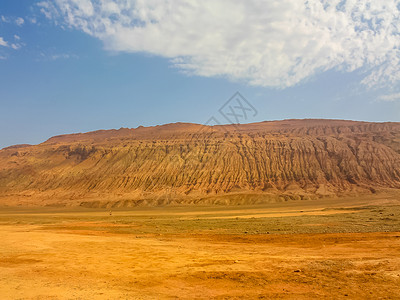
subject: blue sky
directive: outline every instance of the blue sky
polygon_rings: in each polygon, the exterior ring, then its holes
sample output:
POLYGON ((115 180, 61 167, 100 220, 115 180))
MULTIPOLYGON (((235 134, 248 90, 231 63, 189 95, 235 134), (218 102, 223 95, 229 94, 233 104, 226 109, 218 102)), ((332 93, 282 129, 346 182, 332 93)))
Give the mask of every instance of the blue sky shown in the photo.
POLYGON ((306 7, 303 1, 261 1, 257 0, 235 1, 200 1, 178 0, 119 1, 61 0, 51 1, 5 0, 0 2, 0 148, 19 143, 39 143, 54 135, 111 128, 147 126, 175 122, 205 123, 213 115, 223 124, 224 120, 218 113, 218 109, 238 90, 257 110, 257 115, 249 117, 247 122, 295 118, 333 118, 372 121, 400 121, 400 81, 398 28, 399 20, 398 1, 382 0, 382 6, 370 1, 354 1, 350 4, 340 1, 333 7, 321 0, 308 1, 315 6, 306 7))

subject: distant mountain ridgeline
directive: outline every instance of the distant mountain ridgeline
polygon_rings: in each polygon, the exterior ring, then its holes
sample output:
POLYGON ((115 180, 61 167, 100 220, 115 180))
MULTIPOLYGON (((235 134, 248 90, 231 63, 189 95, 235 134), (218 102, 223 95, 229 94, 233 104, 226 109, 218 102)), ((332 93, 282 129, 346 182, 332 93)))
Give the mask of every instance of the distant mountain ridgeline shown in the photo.
POLYGON ((0 150, 0 205, 61 205, 74 206, 79 205, 92 207, 181 204, 251 204, 294 199, 311 199, 319 197, 333 197, 378 192, 382 190, 400 188, 400 123, 376 123, 334 120, 285 120, 239 125, 206 126, 186 123, 178 123, 152 127, 140 127, 136 129, 104 130, 87 133, 56 136, 39 145, 17 145, 0 150))

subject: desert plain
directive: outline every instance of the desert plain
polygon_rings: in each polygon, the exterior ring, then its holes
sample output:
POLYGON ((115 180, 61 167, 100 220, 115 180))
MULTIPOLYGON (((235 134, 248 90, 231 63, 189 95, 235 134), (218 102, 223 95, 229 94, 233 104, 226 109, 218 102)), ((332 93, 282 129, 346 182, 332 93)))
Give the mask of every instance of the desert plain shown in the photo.
POLYGON ((394 193, 386 195, 374 195, 355 198, 305 200, 247 206, 190 206, 142 207, 116 210, 81 208, 1 208, 0 213, 0 299, 293 299, 400 299, 400 198, 394 193))

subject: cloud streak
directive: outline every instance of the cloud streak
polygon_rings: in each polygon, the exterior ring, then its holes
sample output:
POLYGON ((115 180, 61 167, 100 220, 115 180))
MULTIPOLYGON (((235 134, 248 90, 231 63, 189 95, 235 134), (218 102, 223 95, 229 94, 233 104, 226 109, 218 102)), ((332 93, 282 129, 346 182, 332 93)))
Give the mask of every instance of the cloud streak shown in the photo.
POLYGON ((400 99, 400 93, 393 93, 395 94, 390 94, 378 96, 380 97, 378 98, 380 101, 391 102, 399 101, 400 99))
POLYGON ((103 41, 106 48, 111 51, 133 53, 144 52, 169 58, 172 64, 186 73, 209 77, 221 76, 259 86, 283 88, 298 84, 319 73, 334 69, 345 72, 360 71, 365 75, 361 83, 369 87, 378 87, 397 84, 400 80, 400 2, 396 0, 310 0, 306 1, 292 0, 218 0, 122 0, 116 1, 64 0, 42 1, 38 4, 43 14, 56 23, 80 30, 103 41))

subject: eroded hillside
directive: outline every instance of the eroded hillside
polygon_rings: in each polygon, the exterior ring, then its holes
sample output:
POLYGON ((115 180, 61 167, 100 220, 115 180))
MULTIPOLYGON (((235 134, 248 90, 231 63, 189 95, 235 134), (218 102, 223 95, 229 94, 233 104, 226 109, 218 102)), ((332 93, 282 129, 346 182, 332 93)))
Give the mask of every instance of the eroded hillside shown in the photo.
POLYGON ((327 196, 339 196, 363 193, 374 193, 383 189, 400 189, 400 123, 374 123, 332 120, 287 120, 234 126, 230 125, 209 127, 193 124, 179 123, 145 128, 95 131, 90 133, 66 135, 54 137, 41 144, 33 146, 25 145, 9 147, 0 151, 0 200, 2 205, 39 205, 132 206, 137 205, 215 203, 239 204, 294 199, 305 199, 327 196))

